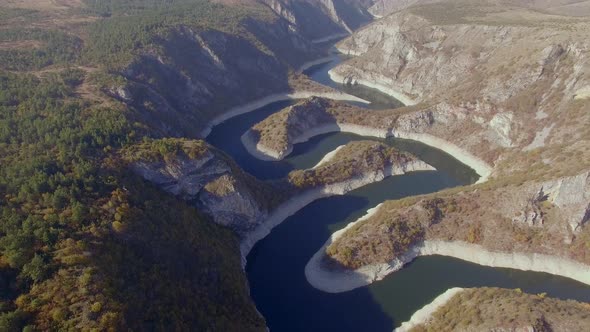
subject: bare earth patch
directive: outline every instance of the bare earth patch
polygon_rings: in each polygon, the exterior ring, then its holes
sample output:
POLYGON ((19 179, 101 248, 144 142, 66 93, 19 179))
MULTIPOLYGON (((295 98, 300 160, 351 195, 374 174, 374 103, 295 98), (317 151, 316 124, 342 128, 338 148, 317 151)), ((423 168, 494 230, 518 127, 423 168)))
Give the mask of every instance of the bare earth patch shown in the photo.
POLYGON ((5 50, 16 49, 20 50, 27 49, 37 49, 42 47, 42 43, 40 41, 34 40, 22 40, 20 41, 14 41, 0 42, 0 50, 5 50))
POLYGON ((3 6, 11 8, 17 8, 39 10, 64 10, 74 8, 79 8, 84 6, 81 0, 0 0, 0 6, 3 6))

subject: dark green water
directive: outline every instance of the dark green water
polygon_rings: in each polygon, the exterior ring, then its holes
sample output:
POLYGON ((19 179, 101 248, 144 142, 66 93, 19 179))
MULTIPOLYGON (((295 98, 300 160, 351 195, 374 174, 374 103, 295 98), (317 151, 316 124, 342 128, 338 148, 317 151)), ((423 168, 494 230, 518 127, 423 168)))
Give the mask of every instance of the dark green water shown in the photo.
MULTIPOLYGON (((389 331, 408 319, 417 310, 451 287, 467 287, 490 286, 509 288, 521 288, 524 292, 537 293, 545 292, 552 297, 590 301, 590 287, 572 280, 543 273, 484 267, 456 259, 440 256, 421 257, 397 272, 369 286, 338 294, 325 293, 311 287, 305 279, 304 268, 308 261, 334 231, 359 218, 369 209, 386 200, 433 192, 446 188, 472 183, 477 179, 476 174, 447 154, 416 142, 390 139, 382 141, 415 154, 438 169, 437 171, 419 172, 388 178, 381 182, 369 185, 344 195, 315 201, 299 211, 273 230, 269 236, 257 243, 249 255, 246 270, 250 284, 252 296, 272 331, 389 331)), ((244 169, 261 179, 270 179, 284 176, 292 169, 313 167, 326 153, 347 142, 360 139, 375 139, 340 133, 321 135, 297 146, 289 157, 279 162, 264 162, 251 157, 241 144, 240 137, 249 127, 289 104, 283 102, 269 105, 251 113, 234 118, 214 128, 207 140, 231 155, 244 169)), ((313 78, 321 82, 327 71, 334 63, 312 68, 313 78)), ((389 107, 385 101, 379 108, 389 107)), ((349 91, 356 95, 354 86, 349 91)), ((367 92, 363 88, 359 96, 367 92)))
POLYGON ((369 109, 388 109, 400 107, 404 105, 396 99, 375 89, 358 85, 346 85, 337 83, 331 80, 328 73, 329 70, 345 60, 347 57, 340 54, 334 54, 335 58, 330 62, 314 66, 305 71, 304 73, 314 80, 324 85, 329 86, 342 91, 356 96, 371 102, 370 106, 363 103, 351 103, 359 106, 366 107, 369 109))

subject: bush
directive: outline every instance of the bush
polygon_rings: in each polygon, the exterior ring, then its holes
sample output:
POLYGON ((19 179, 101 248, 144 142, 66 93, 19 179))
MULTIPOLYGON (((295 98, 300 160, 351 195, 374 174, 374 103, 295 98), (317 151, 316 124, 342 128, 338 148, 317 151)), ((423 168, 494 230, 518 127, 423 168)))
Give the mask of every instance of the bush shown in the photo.
POLYGON ((93 303, 90 309, 93 313, 99 313, 102 309, 102 304, 100 302, 97 302, 93 303))
POLYGON ((28 263, 24 265, 20 276, 30 279, 34 282, 39 282, 45 279, 47 275, 48 271, 48 265, 40 255, 35 254, 34 258, 28 263))
POLYGON ((25 323, 27 317, 25 313, 19 310, 0 314, 0 331, 20 331, 24 327, 25 323))

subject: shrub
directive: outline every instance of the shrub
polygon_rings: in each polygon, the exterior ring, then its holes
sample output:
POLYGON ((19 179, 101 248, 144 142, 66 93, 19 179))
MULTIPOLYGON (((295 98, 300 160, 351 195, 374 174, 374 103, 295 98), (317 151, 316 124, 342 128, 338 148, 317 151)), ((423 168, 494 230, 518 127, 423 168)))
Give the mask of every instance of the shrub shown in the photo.
POLYGON ((94 303, 93 303, 90 309, 92 312, 97 313, 101 311, 102 309, 102 304, 100 302, 96 302, 94 303))

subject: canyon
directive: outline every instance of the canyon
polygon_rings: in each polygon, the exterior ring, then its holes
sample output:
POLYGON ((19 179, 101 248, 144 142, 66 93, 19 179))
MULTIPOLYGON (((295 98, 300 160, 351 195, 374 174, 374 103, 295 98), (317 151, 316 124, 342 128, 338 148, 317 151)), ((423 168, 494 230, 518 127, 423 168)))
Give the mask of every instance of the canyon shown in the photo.
POLYGON ((1 325, 22 329, 149 329, 163 326, 209 330, 324 330, 328 329, 411 330, 583 330, 590 326, 588 310, 590 274, 590 115, 588 111, 590 84, 589 1, 342 0, 176 0, 164 5, 156 1, 105 3, 86 1, 1 1, 0 28, 7 33, 0 37, 0 85, 9 92, 1 97, 2 177, 0 207, 3 213, 1 278, 12 292, 2 299, 1 325), (29 93, 14 93, 14 86, 36 86, 29 93), (508 312, 495 310, 500 304, 514 308, 508 312), (52 130, 74 120, 68 129, 52 130))

